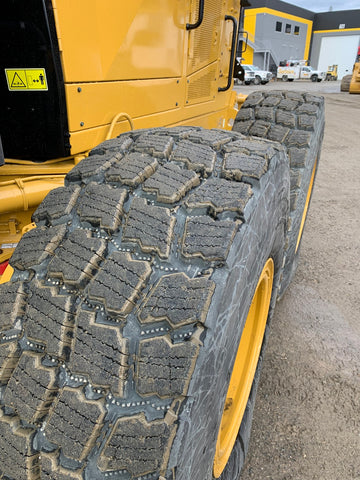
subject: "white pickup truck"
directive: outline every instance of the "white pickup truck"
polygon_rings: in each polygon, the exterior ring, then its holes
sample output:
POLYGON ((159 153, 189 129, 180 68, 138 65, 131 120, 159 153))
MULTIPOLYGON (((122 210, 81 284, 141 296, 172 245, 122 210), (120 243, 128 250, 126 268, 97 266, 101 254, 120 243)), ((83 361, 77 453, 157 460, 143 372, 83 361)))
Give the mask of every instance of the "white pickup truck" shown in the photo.
POLYGON ((295 79, 309 79, 314 82, 319 82, 326 78, 326 73, 318 70, 314 70, 311 66, 306 66, 296 65, 294 66, 279 66, 277 70, 277 78, 286 81, 292 81, 295 79))
POLYGON ((243 69, 244 67, 245 73, 245 84, 247 84, 254 83, 255 85, 264 84, 268 83, 271 79, 272 77, 272 73, 268 71, 262 70, 258 67, 253 65, 248 65, 242 64, 243 69), (246 75, 248 72, 250 80, 247 81, 246 75), (254 75, 251 74, 254 73, 254 75))

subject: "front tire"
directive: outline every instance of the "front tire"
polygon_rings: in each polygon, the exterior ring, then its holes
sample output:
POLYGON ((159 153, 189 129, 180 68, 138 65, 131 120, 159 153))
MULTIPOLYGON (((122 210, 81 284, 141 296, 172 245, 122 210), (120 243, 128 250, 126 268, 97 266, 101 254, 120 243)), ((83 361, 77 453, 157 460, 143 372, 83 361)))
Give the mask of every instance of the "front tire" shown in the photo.
POLYGON ((238 133, 189 127, 174 127, 130 132, 98 146, 66 176, 66 186, 51 192, 33 215, 38 227, 23 236, 10 262, 15 270, 10 282, 0 286, 0 326, 5 342, 0 343, 0 474, 12 480, 30 480, 39 476, 47 478, 101 479, 112 475, 128 478, 171 478, 176 470, 176 480, 212 480, 217 434, 228 387, 229 377, 261 271, 269 258, 273 258, 275 275, 269 318, 272 313, 280 276, 288 212, 289 174, 286 155, 277 144, 259 139, 248 140, 238 133))
POLYGON ((261 82, 261 77, 257 75, 256 77, 255 75, 254 84, 255 85, 259 85, 261 82))

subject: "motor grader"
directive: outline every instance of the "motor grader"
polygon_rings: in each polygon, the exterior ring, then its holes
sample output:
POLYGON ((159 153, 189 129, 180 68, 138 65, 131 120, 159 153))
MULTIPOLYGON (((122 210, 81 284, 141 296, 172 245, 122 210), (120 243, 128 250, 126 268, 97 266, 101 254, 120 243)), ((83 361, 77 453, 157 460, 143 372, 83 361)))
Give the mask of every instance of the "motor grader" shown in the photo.
POLYGON ((356 62, 353 67, 353 69, 352 74, 346 75, 342 78, 340 87, 341 91, 348 92, 354 94, 360 93, 360 62, 356 62))
POLYGON ((359 94, 360 92, 360 61, 359 61, 354 64, 353 71, 349 87, 349 93, 359 94))
POLYGON ((248 446, 256 391, 270 323, 277 299, 283 294, 295 272, 304 225, 319 160, 324 123, 323 99, 306 93, 271 91, 243 96, 231 90, 241 9, 236 0, 135 0, 126 4, 117 1, 9 0, 1 7, 1 136, 4 161, 0 168, 1 262, 4 271, 0 288, 0 478, 15 480, 59 479, 116 480, 238 480, 248 446))

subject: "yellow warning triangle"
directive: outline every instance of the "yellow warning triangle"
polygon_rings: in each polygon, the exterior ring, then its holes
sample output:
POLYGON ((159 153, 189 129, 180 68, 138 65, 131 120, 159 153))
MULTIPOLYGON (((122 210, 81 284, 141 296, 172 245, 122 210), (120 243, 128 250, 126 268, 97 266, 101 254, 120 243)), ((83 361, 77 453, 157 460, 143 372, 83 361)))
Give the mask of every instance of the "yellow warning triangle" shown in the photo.
POLYGON ((27 88, 27 86, 20 77, 16 71, 15 73, 11 84, 11 88, 27 88))

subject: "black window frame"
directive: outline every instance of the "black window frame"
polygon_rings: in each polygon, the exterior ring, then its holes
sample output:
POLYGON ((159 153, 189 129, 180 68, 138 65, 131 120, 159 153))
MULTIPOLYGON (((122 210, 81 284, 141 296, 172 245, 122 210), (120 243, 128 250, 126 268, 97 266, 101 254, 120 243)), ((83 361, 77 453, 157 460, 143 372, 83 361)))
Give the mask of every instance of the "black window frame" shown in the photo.
POLYGON ((276 21, 275 30, 277 32, 282 32, 282 22, 278 21, 276 21))

